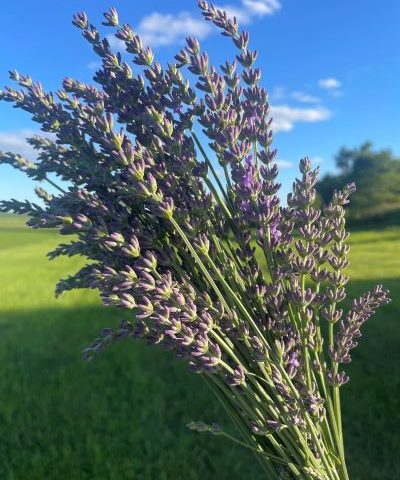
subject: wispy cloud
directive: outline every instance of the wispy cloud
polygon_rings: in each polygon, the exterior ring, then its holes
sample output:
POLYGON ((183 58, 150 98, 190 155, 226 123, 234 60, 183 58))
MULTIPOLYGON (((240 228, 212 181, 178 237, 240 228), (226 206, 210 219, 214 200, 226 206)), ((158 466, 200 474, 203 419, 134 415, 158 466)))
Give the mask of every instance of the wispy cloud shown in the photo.
POLYGON ((315 96, 314 96, 302 91, 295 91, 290 95, 296 100, 302 103, 319 103, 321 99, 315 96))
POLYGON ((282 159, 278 159, 276 162, 279 168, 282 169, 289 169, 294 167, 294 163, 290 161, 282 159))
POLYGON ((101 66, 101 62, 99 61, 95 60, 88 63, 87 66, 89 70, 96 70, 100 68, 101 66))
POLYGON ((28 129, 21 129, 8 132, 0 131, 0 151, 5 152, 10 152, 18 154, 23 156, 30 160, 33 160, 37 157, 38 151, 33 148, 25 139, 37 135, 45 138, 54 139, 56 135, 52 134, 52 133, 28 129))
MULTIPOLYGON (((112 49, 114 49, 120 51, 124 51, 125 49, 125 43, 121 40, 117 38, 112 34, 108 34, 106 37, 112 49)), ((87 64, 88 68, 90 69, 90 64, 87 64)))
POLYGON ((334 90, 340 88, 342 84, 339 80, 333 77, 327 77, 329 78, 324 78, 319 80, 318 85, 323 89, 330 90, 334 90))
POLYGON ((304 103, 308 103, 312 104, 321 102, 320 98, 300 90, 296 91, 290 91, 287 87, 283 86, 277 86, 273 88, 273 89, 270 95, 270 99, 272 103, 284 100, 294 99, 299 102, 304 103))
POLYGON ((273 88, 269 96, 271 102, 272 101, 273 102, 282 100, 284 98, 287 96, 287 90, 285 86, 277 86, 273 88))
POLYGON ((323 157, 319 156, 311 156, 310 159, 312 164, 315 166, 321 165, 326 160, 323 157))
MULTIPOLYGON (((295 167, 297 163, 286 159, 278 159, 276 162, 281 170, 289 169, 295 167)), ((324 162, 323 158, 319 156, 315 156, 310 158, 311 161, 314 166, 317 166, 324 162)))
POLYGON ((281 9, 281 3, 277 0, 241 0, 241 5, 237 6, 230 5, 230 4, 218 6, 218 8, 225 10, 230 17, 235 17, 240 23, 244 24, 248 24, 252 22, 255 18, 259 17, 263 17, 268 15, 272 15, 281 9))
POLYGON ((29 137, 39 133, 31 130, 17 130, 19 131, 7 132, 0 132, 0 151, 17 153, 28 158, 29 159, 33 159, 35 155, 35 151, 31 145, 26 142, 26 137, 29 137))
POLYGON ((276 11, 280 10, 281 6, 280 2, 277 0, 242 0, 243 7, 251 12, 252 14, 261 16, 274 14, 276 11))
POLYGON ((313 123, 327 120, 331 117, 332 113, 331 111, 324 107, 320 106, 313 108, 294 108, 288 105, 271 105, 271 114, 273 118, 272 127, 275 132, 286 132, 291 131, 296 123, 313 123))

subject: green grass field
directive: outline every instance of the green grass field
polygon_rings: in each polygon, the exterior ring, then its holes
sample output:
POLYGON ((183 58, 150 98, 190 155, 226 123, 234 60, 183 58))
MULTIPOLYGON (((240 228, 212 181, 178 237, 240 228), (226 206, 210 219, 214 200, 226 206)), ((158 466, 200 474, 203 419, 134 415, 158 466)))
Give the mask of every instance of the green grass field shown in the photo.
MULTIPOLYGON (((78 259, 65 259, 48 262, 44 254, 57 244, 57 234, 52 231, 32 231, 24 227, 23 219, 12 216, 0 216, 0 480, 52 480, 69 479, 123 480, 258 479, 262 477, 253 456, 244 449, 237 448, 221 438, 193 433, 184 426, 190 420, 218 421, 223 424, 228 422, 201 378, 188 372, 186 366, 164 352, 129 340, 113 346, 92 363, 83 363, 80 351, 98 334, 102 327, 116 325, 123 313, 101 307, 95 293, 86 291, 72 292, 55 301, 53 294, 55 282, 62 276, 75 271, 82 262, 78 259)), ((358 295, 378 281, 390 289, 393 302, 382 310, 365 326, 364 335, 348 369, 352 380, 343 389, 345 439, 352 480, 400 479, 400 303, 400 229, 357 231, 352 237, 350 296, 358 295)))

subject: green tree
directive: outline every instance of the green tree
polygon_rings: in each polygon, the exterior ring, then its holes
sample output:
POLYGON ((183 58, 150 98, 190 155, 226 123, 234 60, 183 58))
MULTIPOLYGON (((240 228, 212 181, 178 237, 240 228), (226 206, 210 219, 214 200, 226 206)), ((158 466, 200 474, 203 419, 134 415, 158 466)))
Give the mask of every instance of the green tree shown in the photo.
POLYGON ((395 156, 390 150, 374 150, 371 142, 366 142, 359 147, 351 149, 344 147, 340 149, 335 158, 336 165, 339 171, 337 175, 328 174, 317 184, 317 190, 324 203, 328 201, 334 190, 338 190, 344 183, 355 182, 357 186, 357 191, 354 195, 349 210, 349 219, 356 221, 366 221, 384 218, 396 212, 400 212, 400 158, 395 156))

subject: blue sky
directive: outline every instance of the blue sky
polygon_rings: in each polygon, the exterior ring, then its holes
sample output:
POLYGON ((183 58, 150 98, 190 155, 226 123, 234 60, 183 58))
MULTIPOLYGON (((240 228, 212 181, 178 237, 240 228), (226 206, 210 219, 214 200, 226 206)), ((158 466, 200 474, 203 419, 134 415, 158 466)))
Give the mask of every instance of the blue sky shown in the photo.
MULTIPOLYGON (((308 155, 319 165, 323 174, 334 169, 333 155, 342 145, 355 146, 368 139, 380 148, 388 147, 400 155, 400 64, 398 60, 400 43, 400 2, 396 0, 338 0, 328 2, 319 0, 221 0, 216 3, 236 14, 244 28, 250 31, 252 47, 259 50, 258 64, 263 72, 262 82, 269 92, 276 129, 274 145, 278 148, 282 182, 286 193, 296 172, 296 164, 302 156, 308 155)), ((130 0, 36 0, 31 2, 8 2, 2 6, 3 19, 0 34, 2 53, 0 57, 0 86, 9 84, 7 71, 14 68, 41 81, 47 90, 56 90, 65 75, 89 82, 96 68, 96 56, 71 23, 73 12, 85 10, 93 24, 100 25, 102 12, 112 6, 117 7, 122 22, 130 23, 154 49, 157 58, 162 63, 172 59, 187 35, 198 36, 216 66, 233 54, 230 42, 201 20, 195 0, 149 0, 145 2, 130 0)), ((24 136, 39 129, 26 112, 13 109, 9 103, 0 102, 0 150, 11 150, 31 155, 24 142, 24 136)), ((7 166, 0 166, 0 198, 34 199, 33 183, 7 166)))

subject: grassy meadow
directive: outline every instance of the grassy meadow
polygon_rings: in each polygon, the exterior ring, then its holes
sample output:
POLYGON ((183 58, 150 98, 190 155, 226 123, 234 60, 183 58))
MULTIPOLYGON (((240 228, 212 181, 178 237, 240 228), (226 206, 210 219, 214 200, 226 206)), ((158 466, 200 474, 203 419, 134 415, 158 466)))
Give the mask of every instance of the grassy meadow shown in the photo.
MULTIPOLYGON (((0 219, 0 480, 90 480, 137 480, 262 479, 253 455, 219 437, 198 434, 188 430, 184 425, 191 420, 217 421, 226 425, 226 417, 200 377, 189 373, 185 365, 166 353, 136 342, 126 341, 112 347, 91 363, 81 361, 81 350, 106 326, 116 325, 121 317, 129 314, 101 307, 96 294, 84 290, 68 293, 56 301, 53 294, 57 279, 75 271, 83 261, 79 259, 60 259, 49 262, 44 255, 58 243, 56 231, 33 231, 26 228, 23 219, 4 214, 0 219)), ((352 381, 342 389, 345 439, 352 480, 386 480, 400 478, 400 433, 400 229, 355 231, 351 238, 350 297, 359 295, 379 281, 391 290, 393 302, 381 310, 364 328, 364 335, 348 369, 352 381)))

